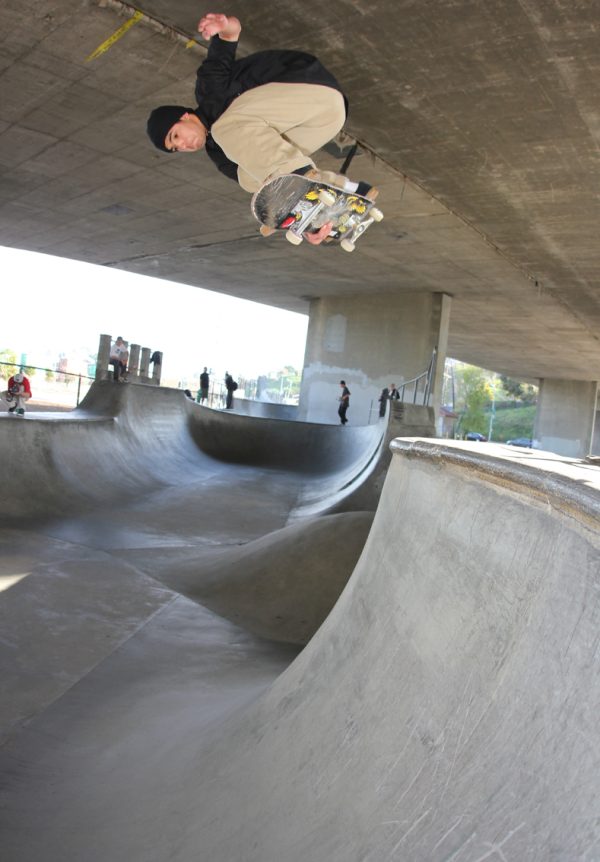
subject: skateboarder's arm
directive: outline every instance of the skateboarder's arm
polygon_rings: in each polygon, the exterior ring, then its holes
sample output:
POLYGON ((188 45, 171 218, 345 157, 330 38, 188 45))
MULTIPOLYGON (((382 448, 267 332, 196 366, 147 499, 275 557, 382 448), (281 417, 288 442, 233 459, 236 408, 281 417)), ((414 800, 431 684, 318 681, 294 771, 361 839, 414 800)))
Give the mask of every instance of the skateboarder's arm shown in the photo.
POLYGON ((212 106, 221 106, 226 96, 231 80, 237 46, 237 41, 226 41, 217 36, 211 39, 206 59, 198 69, 196 82, 195 93, 198 104, 202 106, 205 112, 210 114, 212 106))
POLYGON ((241 31, 241 26, 240 22, 236 17, 213 13, 209 13, 200 19, 197 30, 198 29, 204 39, 208 40, 217 34, 221 40, 237 42, 241 31))

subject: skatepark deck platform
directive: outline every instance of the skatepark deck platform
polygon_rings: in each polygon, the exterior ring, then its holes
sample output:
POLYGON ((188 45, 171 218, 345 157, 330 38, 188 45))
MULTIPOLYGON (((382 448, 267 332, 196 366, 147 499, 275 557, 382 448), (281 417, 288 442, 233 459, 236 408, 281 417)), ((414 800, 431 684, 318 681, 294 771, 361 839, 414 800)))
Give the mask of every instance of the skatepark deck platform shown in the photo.
POLYGON ((3 525, 0 531, 0 613, 2 617, 2 856, 10 862, 37 860, 239 862, 480 862, 485 859, 592 861, 600 858, 599 794, 600 468, 543 452, 429 439, 398 438, 394 418, 366 428, 314 426, 221 413, 189 402, 179 391, 97 385, 80 410, 58 417, 0 417, 3 525))

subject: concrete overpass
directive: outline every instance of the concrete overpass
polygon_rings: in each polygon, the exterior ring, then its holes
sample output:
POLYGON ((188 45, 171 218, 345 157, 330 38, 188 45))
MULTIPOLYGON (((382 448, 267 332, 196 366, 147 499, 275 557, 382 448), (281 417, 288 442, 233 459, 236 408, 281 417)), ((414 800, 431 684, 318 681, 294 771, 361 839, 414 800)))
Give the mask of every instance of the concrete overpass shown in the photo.
MULTIPOLYGON (((270 47, 301 48, 317 54, 343 83, 352 105, 346 132, 361 145, 350 172, 378 183, 386 219, 351 256, 334 249, 293 249, 280 237, 263 241, 250 215, 247 194, 216 173, 204 154, 165 156, 152 149, 143 132, 148 109, 160 102, 192 103, 195 70, 205 55, 205 46, 189 42, 202 9, 188 0, 146 0, 134 7, 110 0, 99 2, 60 1, 2 5, 0 19, 3 46, 0 82, 0 148, 1 182, 0 243, 203 286, 311 315, 303 395, 307 418, 319 418, 321 386, 345 374, 354 380, 355 405, 392 375, 408 378, 424 369, 433 346, 454 357, 518 377, 543 381, 537 435, 556 450, 580 456, 590 449, 600 371, 600 303, 597 229, 600 213, 597 183, 600 122, 597 108, 600 11, 593 1, 569 5, 561 0, 503 0, 492 5, 465 0, 355 3, 347 0, 276 7, 260 0, 232 2, 227 10, 243 20, 241 54, 270 47)), ((344 151, 333 146, 317 160, 326 167, 340 167, 344 151)))

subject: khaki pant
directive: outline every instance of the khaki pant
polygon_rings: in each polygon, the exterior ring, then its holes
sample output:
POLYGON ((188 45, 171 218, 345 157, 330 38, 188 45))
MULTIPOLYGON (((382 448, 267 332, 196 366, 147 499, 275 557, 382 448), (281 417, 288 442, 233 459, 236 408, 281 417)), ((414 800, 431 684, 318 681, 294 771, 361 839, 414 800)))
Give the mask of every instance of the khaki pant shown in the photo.
POLYGON ((250 90, 238 97, 212 127, 211 132, 213 138, 230 160, 238 164, 238 182, 247 192, 255 192, 271 174, 289 173, 301 167, 314 164, 309 156, 333 138, 341 129, 345 121, 345 109, 343 95, 333 88, 322 85, 308 84, 270 83, 250 90))

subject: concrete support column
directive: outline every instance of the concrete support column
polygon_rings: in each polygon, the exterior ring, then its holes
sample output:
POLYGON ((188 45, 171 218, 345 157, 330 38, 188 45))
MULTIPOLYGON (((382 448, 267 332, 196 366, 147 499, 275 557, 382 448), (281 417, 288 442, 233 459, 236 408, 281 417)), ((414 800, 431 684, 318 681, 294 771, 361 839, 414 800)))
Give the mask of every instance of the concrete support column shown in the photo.
POLYGON ((110 358, 111 336, 107 334, 100 334, 96 365, 95 380, 103 380, 112 377, 112 370, 109 371, 108 363, 110 358))
POLYGON ((144 347, 141 351, 141 358, 139 372, 140 378, 149 378, 150 352, 150 348, 144 347))
POLYGON ((139 372, 138 365, 139 367, 140 345, 138 344, 132 344, 130 350, 129 360, 128 365, 128 371, 131 376, 137 376, 139 372))
POLYGON ((583 458, 590 454, 600 454, 598 450, 599 439, 598 430, 598 382, 549 379, 545 379, 540 382, 539 396, 534 429, 534 437, 538 446, 543 449, 568 457, 583 458))
POLYGON ((309 325, 300 398, 299 417, 306 421, 336 423, 341 378, 345 380, 352 394, 347 418, 352 425, 365 425, 378 419, 378 399, 382 389, 393 382, 398 386, 424 372, 429 365, 434 347, 438 350, 431 403, 436 409, 440 402, 449 323, 451 298, 443 293, 402 292, 388 295, 374 294, 321 298, 311 301, 309 325))

